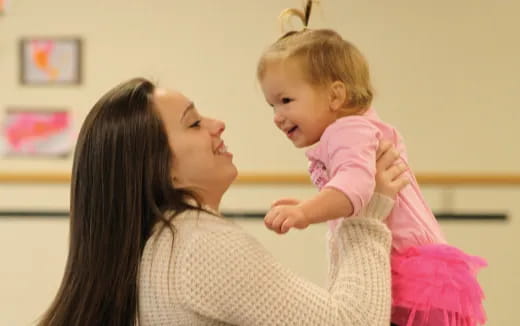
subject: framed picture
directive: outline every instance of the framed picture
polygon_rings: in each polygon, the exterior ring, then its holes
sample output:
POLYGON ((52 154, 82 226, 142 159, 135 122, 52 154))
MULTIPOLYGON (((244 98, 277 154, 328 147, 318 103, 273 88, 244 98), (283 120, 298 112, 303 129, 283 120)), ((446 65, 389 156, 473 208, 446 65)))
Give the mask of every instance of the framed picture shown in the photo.
POLYGON ((45 85, 81 84, 81 62, 82 58, 81 51, 81 40, 78 38, 25 38, 20 41, 20 80, 21 84, 30 85, 45 85))
POLYGON ((22 109, 14 108, 6 110, 3 126, 3 151, 4 156, 29 156, 33 157, 37 156, 48 157, 66 157, 72 152, 72 138, 71 121, 69 112, 65 110, 53 109, 22 109))

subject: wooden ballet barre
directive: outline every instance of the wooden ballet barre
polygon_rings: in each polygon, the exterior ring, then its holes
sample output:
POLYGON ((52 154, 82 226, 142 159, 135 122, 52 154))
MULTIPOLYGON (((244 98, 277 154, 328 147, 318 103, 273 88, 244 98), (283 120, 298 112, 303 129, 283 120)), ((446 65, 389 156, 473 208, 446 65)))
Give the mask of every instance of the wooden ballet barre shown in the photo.
POLYGON ((13 184, 66 184, 70 183, 70 174, 64 173, 0 173, 0 184, 4 184, 8 183, 13 184))
MULTIPOLYGON (((421 185, 441 185, 492 186, 520 186, 520 174, 461 174, 427 173, 418 173, 416 177, 421 185)), ((242 173, 238 177, 234 184, 249 185, 310 185, 310 180, 308 174, 251 173, 242 173)), ((64 173, 0 173, 0 184, 65 184, 70 183, 70 174, 64 173)))
MULTIPOLYGON (((421 185, 484 185, 488 186, 495 185, 513 185, 520 186, 520 175, 508 174, 453 174, 431 173, 419 173, 415 176, 421 185)), ((236 184, 282 184, 303 185, 310 184, 310 179, 308 175, 304 174, 262 174, 246 174, 240 175, 237 179, 236 184)))

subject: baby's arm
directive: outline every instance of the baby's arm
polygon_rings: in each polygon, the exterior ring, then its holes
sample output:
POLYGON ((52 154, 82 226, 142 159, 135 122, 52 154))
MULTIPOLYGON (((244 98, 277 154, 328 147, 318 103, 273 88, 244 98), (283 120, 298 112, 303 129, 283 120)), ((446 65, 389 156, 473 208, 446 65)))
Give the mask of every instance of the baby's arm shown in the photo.
POLYGON ((350 117, 339 120, 328 128, 322 137, 320 146, 325 146, 328 154, 325 164, 329 173, 332 177, 319 194, 308 200, 300 202, 286 202, 282 200, 272 208, 265 218, 265 223, 267 227, 279 233, 284 233, 293 227, 303 229, 310 224, 319 223, 336 218, 356 215, 360 210, 366 204, 373 194, 375 185, 375 163, 378 152, 380 133, 378 129, 362 117, 350 117))
POLYGON ((265 225, 270 229, 281 234, 285 233, 292 228, 304 229, 310 224, 320 223, 328 220, 344 216, 346 210, 352 211, 352 206, 348 198, 341 192, 335 189, 327 188, 321 191, 318 195, 310 199, 301 202, 294 199, 283 199, 276 202, 266 216, 264 220, 265 225))
POLYGON ((373 194, 375 186, 376 161, 379 142, 382 136, 378 128, 362 116, 354 116, 341 119, 329 127, 327 131, 322 138, 328 154, 325 163, 330 179, 322 190, 329 189, 334 189, 344 194, 350 204, 351 210, 344 211, 342 215, 331 216, 330 219, 355 215, 367 204, 373 194))

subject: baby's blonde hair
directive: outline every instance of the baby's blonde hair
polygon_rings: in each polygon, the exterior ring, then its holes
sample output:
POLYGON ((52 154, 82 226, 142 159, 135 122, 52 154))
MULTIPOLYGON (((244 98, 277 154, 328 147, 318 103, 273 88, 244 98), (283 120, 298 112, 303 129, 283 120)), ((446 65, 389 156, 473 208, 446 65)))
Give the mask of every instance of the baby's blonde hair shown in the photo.
MULTIPOLYGON (((341 37, 337 32, 327 29, 319 29, 313 30, 305 28, 301 31, 292 31, 285 34, 273 44, 262 54, 257 67, 257 79, 262 80, 270 64, 292 60, 296 60, 301 67, 305 78, 311 85, 321 87, 338 80, 345 84, 347 92, 347 99, 343 107, 352 113, 359 113, 369 108, 373 98, 373 90, 370 80, 368 64, 359 50, 352 44, 341 37)), ((310 12, 305 12, 307 21, 310 12)))

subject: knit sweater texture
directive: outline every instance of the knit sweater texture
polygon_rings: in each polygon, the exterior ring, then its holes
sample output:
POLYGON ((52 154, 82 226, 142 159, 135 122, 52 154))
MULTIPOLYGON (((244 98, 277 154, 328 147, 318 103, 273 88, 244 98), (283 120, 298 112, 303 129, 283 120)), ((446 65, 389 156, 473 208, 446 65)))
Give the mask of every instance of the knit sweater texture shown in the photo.
POLYGON ((392 199, 376 194, 369 204, 355 217, 344 219, 339 227, 332 231, 329 241, 334 242, 334 253, 330 254, 328 288, 324 288, 306 280, 284 267, 254 238, 230 220, 204 212, 188 211, 173 218, 174 234, 167 227, 160 232, 160 225, 147 242, 142 256, 139 279, 139 325, 297 325, 388 326, 390 322, 391 292, 389 255, 391 239, 391 234, 381 220, 388 215, 393 205, 392 199))

